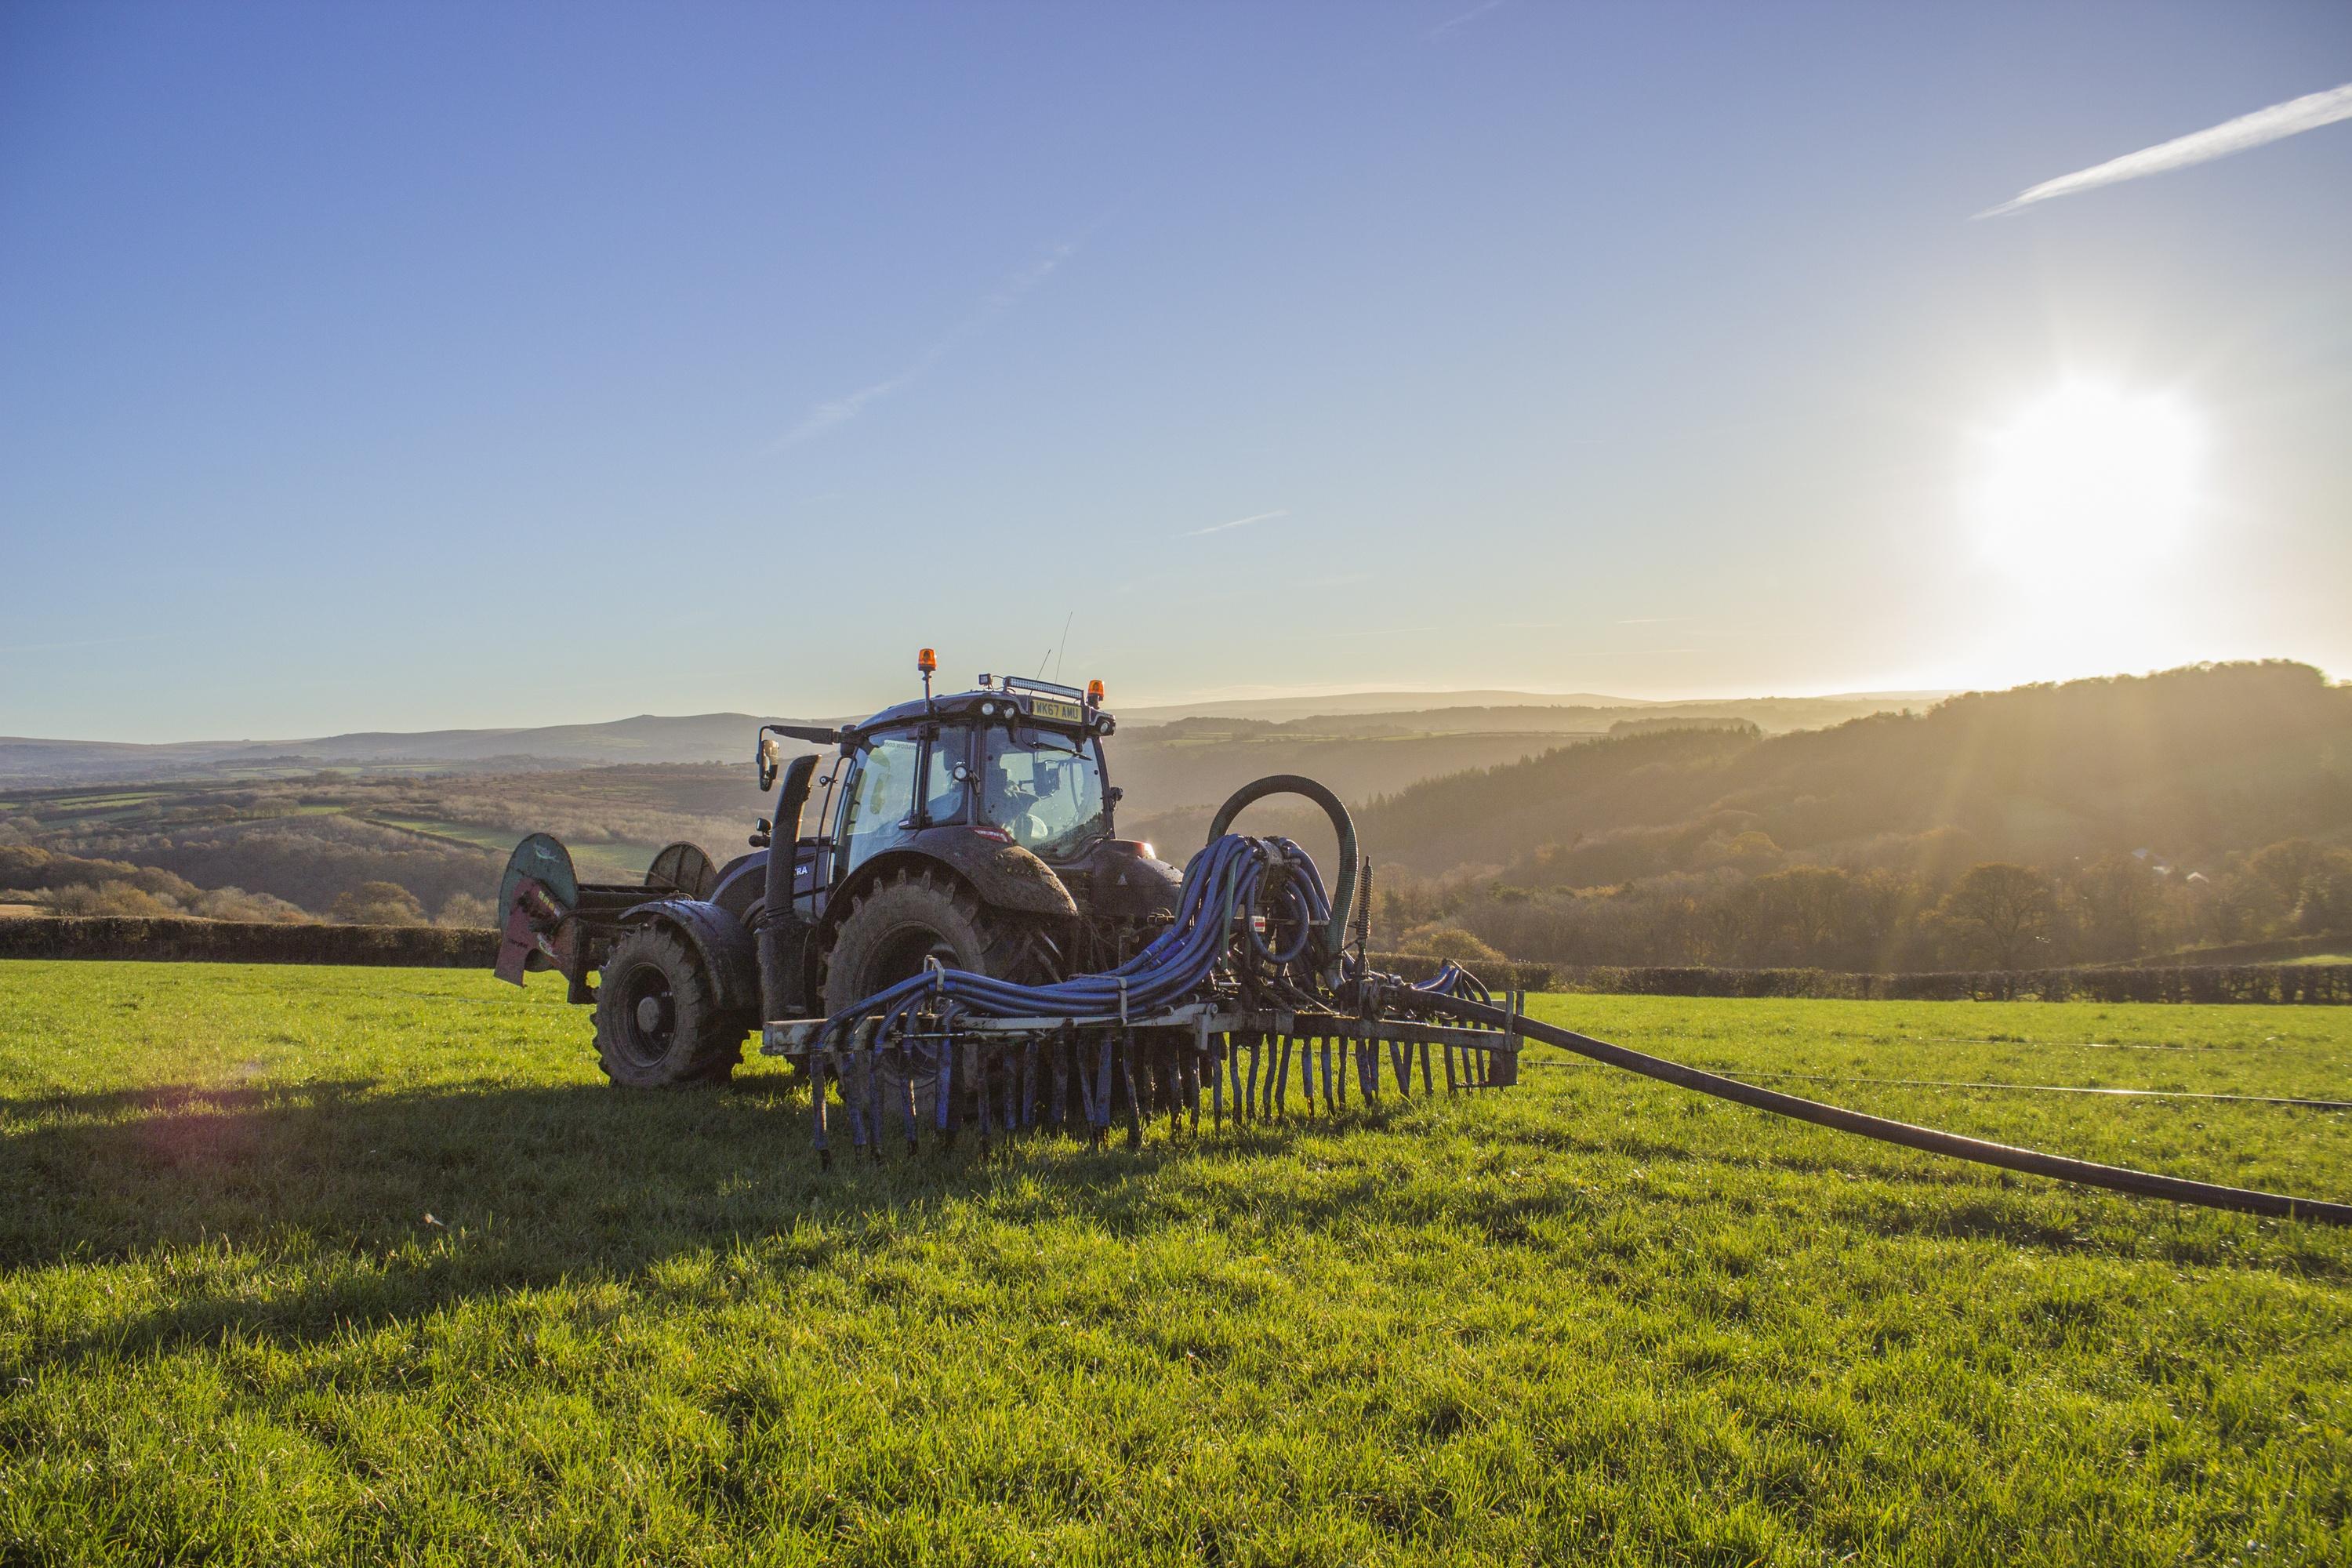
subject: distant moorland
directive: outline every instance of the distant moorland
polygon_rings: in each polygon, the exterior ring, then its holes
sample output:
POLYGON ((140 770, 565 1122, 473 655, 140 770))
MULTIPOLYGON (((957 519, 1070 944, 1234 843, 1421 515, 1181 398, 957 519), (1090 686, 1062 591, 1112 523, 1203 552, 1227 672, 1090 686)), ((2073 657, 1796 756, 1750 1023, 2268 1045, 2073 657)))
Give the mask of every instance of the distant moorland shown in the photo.
MULTIPOLYGON (((328 767, 378 772, 513 771, 544 767, 735 762, 748 757, 760 717, 738 712, 675 717, 646 715, 601 723, 407 732, 360 731, 313 739, 201 741, 146 744, 0 736, 0 784, 71 785, 100 782, 251 781, 293 776, 328 767)), ((1606 732, 1614 722, 1643 718, 1706 716, 1750 720, 1767 733, 1816 726, 1930 700, 1938 694, 1894 694, 1654 702, 1618 698, 1474 691, 1421 694, 1373 692, 1318 699, 1253 700, 1116 710, 1130 731, 1187 720, 1223 719, 1213 731, 1309 730, 1316 735, 1485 732, 1606 732)), ((798 722, 845 722, 866 716, 853 713, 798 722)))

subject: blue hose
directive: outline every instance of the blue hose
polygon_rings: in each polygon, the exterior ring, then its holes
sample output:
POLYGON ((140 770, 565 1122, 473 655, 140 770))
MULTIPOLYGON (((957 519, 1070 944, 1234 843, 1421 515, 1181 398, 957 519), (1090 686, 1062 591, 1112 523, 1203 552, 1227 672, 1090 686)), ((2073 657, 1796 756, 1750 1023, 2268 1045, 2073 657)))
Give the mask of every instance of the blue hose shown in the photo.
POLYGON ((1307 952, 1314 931, 1330 920, 1330 902, 1311 858, 1288 838, 1227 835, 1198 852, 1186 868, 1182 896, 1174 923, 1135 956, 1113 970, 1041 985, 1021 984, 970 971, 946 968, 927 971, 866 998, 827 1019, 819 1038, 839 1046, 857 1021, 874 1016, 880 1020, 873 1037, 878 1043, 898 1032, 914 1011, 936 1002, 950 1020, 961 1014, 1068 1019, 1155 1013, 1202 991, 1230 950, 1234 922, 1241 919, 1250 948, 1260 958, 1279 966, 1294 963, 1307 952), (1250 915, 1291 921, 1297 933, 1278 952, 1250 915), (1278 859, 1286 868, 1270 899, 1262 900, 1268 868, 1278 859))

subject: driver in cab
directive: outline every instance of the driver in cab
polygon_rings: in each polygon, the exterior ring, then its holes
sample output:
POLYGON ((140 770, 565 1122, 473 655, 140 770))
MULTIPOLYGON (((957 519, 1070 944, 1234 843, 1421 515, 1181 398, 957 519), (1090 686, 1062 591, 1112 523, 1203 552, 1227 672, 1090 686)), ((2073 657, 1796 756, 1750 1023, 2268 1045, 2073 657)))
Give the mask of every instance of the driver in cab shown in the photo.
POLYGON ((1034 848, 1054 836, 1043 807, 1058 788, 1059 779, 1052 770, 1039 770, 1034 755, 1008 750, 993 756, 984 780, 984 811, 988 819, 1010 832, 1017 844, 1034 848))

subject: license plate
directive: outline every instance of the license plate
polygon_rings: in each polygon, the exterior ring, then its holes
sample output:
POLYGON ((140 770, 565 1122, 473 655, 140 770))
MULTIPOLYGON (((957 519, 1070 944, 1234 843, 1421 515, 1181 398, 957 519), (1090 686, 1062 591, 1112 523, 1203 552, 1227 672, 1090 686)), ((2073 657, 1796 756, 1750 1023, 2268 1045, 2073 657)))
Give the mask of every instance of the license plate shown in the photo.
POLYGON ((1040 698, 1033 700, 1031 705, 1032 716, 1036 719, 1082 724, 1085 717, 1084 710, 1077 704, 1040 698))

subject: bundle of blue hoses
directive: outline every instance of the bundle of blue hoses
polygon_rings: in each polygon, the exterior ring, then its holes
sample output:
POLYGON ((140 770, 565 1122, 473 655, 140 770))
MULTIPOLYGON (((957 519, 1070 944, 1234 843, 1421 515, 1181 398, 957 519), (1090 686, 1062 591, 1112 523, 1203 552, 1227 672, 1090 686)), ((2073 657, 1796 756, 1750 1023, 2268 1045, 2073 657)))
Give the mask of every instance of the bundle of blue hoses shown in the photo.
POLYGON ((962 969, 937 968, 899 983, 827 1018, 821 1039, 844 1044, 855 1024, 878 1016, 872 1040, 878 1045, 898 1032, 908 1016, 928 1005, 945 1015, 1043 1018, 1131 1017, 1179 1004, 1201 991, 1231 946, 1237 923, 1256 957, 1279 968, 1305 957, 1314 934, 1330 920, 1329 898, 1311 858, 1288 838, 1225 835, 1194 856, 1185 869, 1181 898, 1173 924, 1134 957, 1112 970, 1041 985, 1025 985, 962 969), (1277 951, 1266 931, 1286 921, 1294 935, 1277 951), (1278 863, 1286 871, 1268 888, 1268 872, 1278 863))

